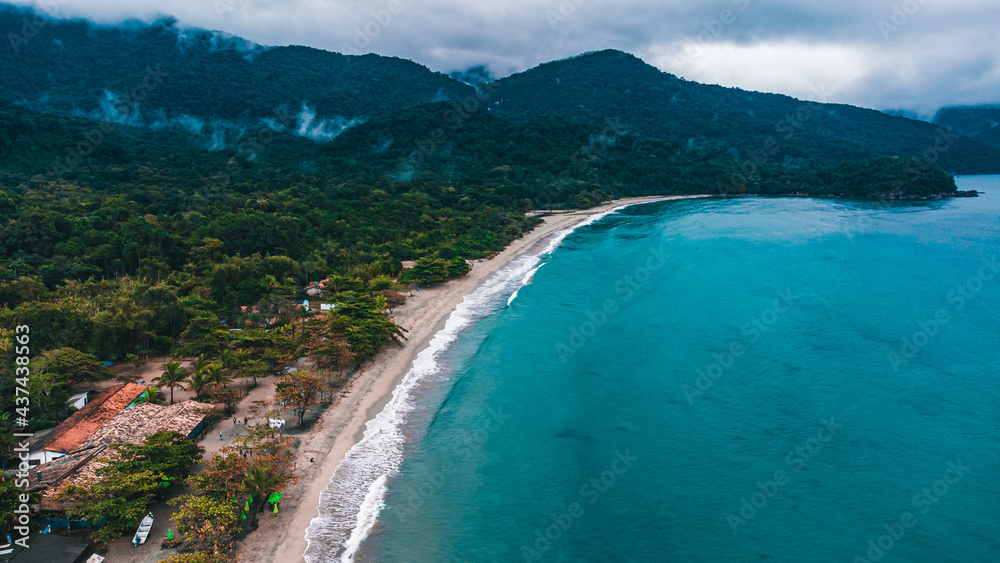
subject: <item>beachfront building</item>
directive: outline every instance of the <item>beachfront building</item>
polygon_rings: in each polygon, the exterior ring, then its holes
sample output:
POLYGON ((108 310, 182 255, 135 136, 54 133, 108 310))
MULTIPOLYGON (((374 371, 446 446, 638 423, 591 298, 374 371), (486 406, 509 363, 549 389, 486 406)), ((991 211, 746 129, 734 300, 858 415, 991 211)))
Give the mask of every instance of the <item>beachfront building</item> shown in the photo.
POLYGON ((29 456, 29 464, 40 465, 68 455, 78 450, 82 444, 89 439, 109 421, 122 411, 134 403, 147 390, 145 386, 129 383, 108 388, 60 424, 45 438, 33 447, 33 451, 29 456))
POLYGON ((125 443, 142 444, 149 436, 161 431, 174 431, 193 439, 199 436, 206 426, 209 413, 215 409, 212 405, 195 401, 187 401, 168 406, 164 406, 145 403, 137 404, 120 411, 95 431, 73 451, 52 461, 33 468, 29 474, 29 490, 43 490, 40 509, 44 511, 62 511, 67 507, 55 499, 55 493, 65 485, 70 483, 82 485, 96 480, 96 471, 103 465, 98 460, 106 457, 113 452, 108 450, 108 445, 125 443))

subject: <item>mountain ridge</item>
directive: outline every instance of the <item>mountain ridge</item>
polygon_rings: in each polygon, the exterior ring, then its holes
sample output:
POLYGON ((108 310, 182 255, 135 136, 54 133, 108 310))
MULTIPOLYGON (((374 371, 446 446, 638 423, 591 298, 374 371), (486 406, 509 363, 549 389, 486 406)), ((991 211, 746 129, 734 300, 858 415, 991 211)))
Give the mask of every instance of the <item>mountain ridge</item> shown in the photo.
MULTIPOLYGON (((237 144, 251 129, 264 127, 326 142, 353 126, 423 104, 443 101, 482 108, 508 121, 523 121, 549 116, 610 128, 613 136, 626 132, 662 141, 681 151, 724 157, 750 167, 777 164, 785 168, 823 168, 845 161, 897 156, 920 159, 953 173, 1000 173, 1000 148, 967 137, 951 135, 931 124, 853 106, 800 100, 787 96, 691 82, 662 71, 631 54, 609 48, 549 62, 492 82, 483 74, 475 87, 406 59, 376 55, 347 55, 302 46, 264 47, 226 33, 179 27, 175 19, 163 18, 149 24, 134 23, 121 27, 91 24, 83 20, 46 20, 16 55, 0 49, 0 65, 6 86, 0 90, 1 97, 34 109, 155 128, 172 128, 200 137, 206 149, 216 150, 237 144), (152 72, 165 78, 145 89, 152 72)), ((18 15, 35 12, 0 4, 0 36, 20 32, 18 15)))

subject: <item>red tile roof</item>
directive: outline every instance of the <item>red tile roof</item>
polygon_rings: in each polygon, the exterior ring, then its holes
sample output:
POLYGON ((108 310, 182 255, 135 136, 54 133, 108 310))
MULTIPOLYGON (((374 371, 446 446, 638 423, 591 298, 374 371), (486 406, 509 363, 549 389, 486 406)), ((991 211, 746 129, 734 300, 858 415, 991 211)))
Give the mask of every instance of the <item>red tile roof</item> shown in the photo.
POLYGON ((76 450, 103 426, 137 398, 146 390, 146 386, 128 383, 107 389, 92 400, 81 409, 73 414, 63 422, 48 436, 36 446, 36 451, 52 451, 68 454, 76 450))

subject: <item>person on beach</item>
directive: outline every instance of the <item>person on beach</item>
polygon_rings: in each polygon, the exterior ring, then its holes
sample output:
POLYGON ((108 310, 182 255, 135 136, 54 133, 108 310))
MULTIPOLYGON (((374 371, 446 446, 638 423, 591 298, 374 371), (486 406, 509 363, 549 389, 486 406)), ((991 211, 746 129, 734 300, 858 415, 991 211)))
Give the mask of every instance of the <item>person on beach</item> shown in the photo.
POLYGON ((223 440, 223 432, 221 431, 219 432, 220 438, 220 440, 223 440))

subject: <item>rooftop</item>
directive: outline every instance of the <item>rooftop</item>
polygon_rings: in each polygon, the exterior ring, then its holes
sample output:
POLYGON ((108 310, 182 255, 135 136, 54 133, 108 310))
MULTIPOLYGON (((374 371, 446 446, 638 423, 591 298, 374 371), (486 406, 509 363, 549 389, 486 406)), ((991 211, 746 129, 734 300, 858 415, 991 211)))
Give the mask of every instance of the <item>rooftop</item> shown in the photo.
POLYGON ((0 556, 0 561, 9 561, 13 563, 69 563, 79 560, 89 547, 92 541, 86 539, 49 534, 39 534, 28 541, 29 548, 16 548, 14 552, 8 556, 0 556))
POLYGON ((195 401, 185 401, 169 406, 146 404, 138 404, 117 414, 81 445, 85 448, 120 443, 140 444, 149 436, 160 431, 175 431, 187 436, 202 422, 207 414, 214 408, 212 405, 195 401))
POLYGON ((29 489, 33 489, 39 486, 51 486, 61 481, 64 477, 76 473, 85 465, 104 451, 104 447, 84 449, 33 468, 29 472, 29 489))
POLYGON ((68 454, 74 452, 109 421, 122 411, 146 390, 145 386, 129 383, 107 389, 65 420, 50 434, 35 447, 36 451, 52 451, 68 454))

